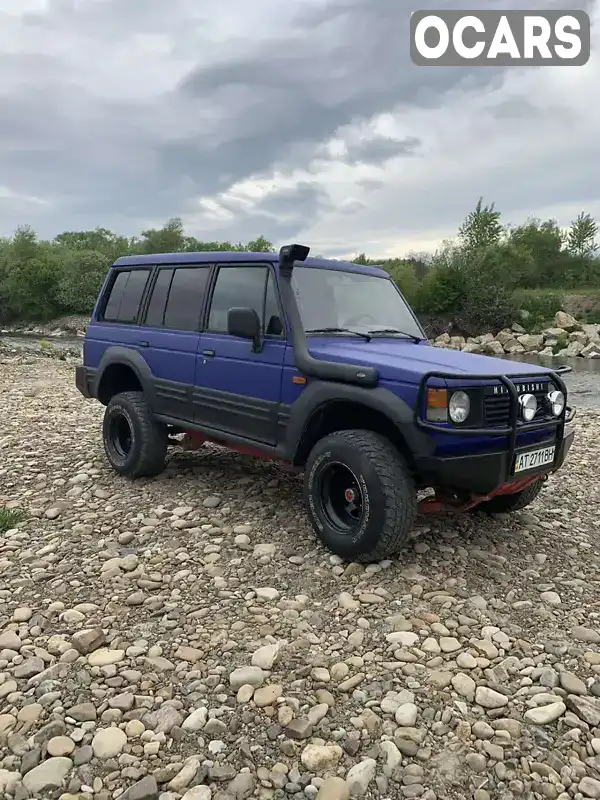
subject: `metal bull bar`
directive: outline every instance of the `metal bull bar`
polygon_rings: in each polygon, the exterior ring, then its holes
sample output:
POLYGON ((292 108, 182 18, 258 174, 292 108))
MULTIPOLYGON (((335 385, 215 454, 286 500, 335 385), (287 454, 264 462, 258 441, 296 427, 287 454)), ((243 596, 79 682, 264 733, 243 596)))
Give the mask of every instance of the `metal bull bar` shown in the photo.
POLYGON ((544 429, 557 428, 557 440, 562 440, 565 425, 572 422, 576 411, 567 405, 568 394, 566 385, 560 375, 573 371, 571 367, 566 365, 553 370, 549 370, 542 375, 538 373, 534 374, 523 373, 510 379, 505 375, 466 373, 457 374, 440 371, 432 371, 425 374, 420 381, 414 415, 416 425, 423 429, 446 435, 471 436, 493 436, 498 437, 509 436, 509 465, 513 462, 516 450, 517 436, 519 432, 533 432, 544 429), (468 427, 452 428, 423 420, 421 416, 428 381, 432 378, 455 381, 499 381, 506 387, 510 401, 509 412, 509 425, 501 428, 468 427), (543 422, 518 424, 519 395, 514 382, 518 380, 537 379, 547 377, 558 385, 565 398, 565 406, 560 416, 543 422))

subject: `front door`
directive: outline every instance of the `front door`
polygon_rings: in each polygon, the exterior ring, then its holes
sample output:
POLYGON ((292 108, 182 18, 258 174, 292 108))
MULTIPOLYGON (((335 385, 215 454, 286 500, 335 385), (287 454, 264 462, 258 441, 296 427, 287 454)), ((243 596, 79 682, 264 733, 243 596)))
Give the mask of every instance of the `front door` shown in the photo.
POLYGON ((197 355, 195 385, 193 395, 194 421, 201 426, 261 443, 276 445, 278 434, 283 364, 286 350, 286 341, 281 310, 272 266, 263 264, 237 264, 220 264, 215 280, 205 330, 201 335, 197 355), (252 352, 252 342, 227 334, 228 309, 241 306, 255 308, 263 326, 262 346, 259 352, 252 352))

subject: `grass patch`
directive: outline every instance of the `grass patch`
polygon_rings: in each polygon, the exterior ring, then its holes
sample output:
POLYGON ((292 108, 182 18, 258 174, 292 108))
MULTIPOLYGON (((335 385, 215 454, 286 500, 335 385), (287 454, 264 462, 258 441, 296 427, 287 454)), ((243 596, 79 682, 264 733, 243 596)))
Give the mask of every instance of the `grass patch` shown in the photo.
POLYGON ((0 534, 3 534, 17 526, 21 522, 24 520, 25 516, 23 512, 17 509, 6 509, 0 508, 0 534))

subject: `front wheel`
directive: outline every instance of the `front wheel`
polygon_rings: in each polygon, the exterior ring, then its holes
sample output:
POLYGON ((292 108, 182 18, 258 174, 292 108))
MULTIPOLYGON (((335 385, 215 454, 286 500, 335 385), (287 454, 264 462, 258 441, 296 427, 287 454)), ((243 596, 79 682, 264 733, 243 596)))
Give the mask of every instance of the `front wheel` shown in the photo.
POLYGON ((366 430, 344 430, 329 435, 318 441, 311 452, 306 465, 304 477, 304 498, 310 520, 317 535, 332 552, 347 560, 363 562, 379 561, 396 553, 407 539, 416 515, 416 492, 413 479, 402 456, 394 445, 382 435, 366 430))
POLYGON ((524 489, 516 493, 504 495, 500 495, 476 506, 473 510, 491 514, 509 513, 519 511, 530 505, 539 495, 544 484, 544 479, 539 479, 532 483, 524 489))

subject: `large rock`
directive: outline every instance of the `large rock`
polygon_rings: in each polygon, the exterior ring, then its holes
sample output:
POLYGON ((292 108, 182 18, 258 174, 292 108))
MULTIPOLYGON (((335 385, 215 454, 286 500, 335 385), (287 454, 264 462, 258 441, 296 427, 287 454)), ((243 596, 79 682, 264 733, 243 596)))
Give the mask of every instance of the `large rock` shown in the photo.
POLYGON ((559 352, 559 356, 571 358, 579 356, 584 348, 583 344, 580 342, 574 341, 576 342, 570 342, 567 347, 559 352))
POLYGON ((567 341, 568 337, 568 333, 561 328, 554 327, 550 327, 541 332, 545 342, 550 341, 555 342, 561 340, 567 341))
POLYGON ((521 344, 515 340, 505 345, 504 349, 507 354, 521 354, 525 352, 525 348, 521 344))
POLYGON ((555 316, 554 323, 555 327, 560 328, 569 332, 581 329, 581 326, 574 317, 563 311, 558 311, 555 316))
POLYGON ((587 359, 596 359, 600 358, 600 342, 591 342, 583 348, 580 353, 580 356, 587 359))
POLYGON ((518 337, 518 342, 522 345, 526 352, 532 352, 538 350, 542 348, 544 339, 542 335, 526 334, 518 337))
POLYGON ((600 324, 582 324, 582 330, 591 342, 600 342, 600 324))
POLYGON ((514 333, 509 329, 503 329, 496 335, 495 339, 504 347, 508 344, 516 341, 514 333))
POLYGON ((499 341, 493 340, 494 341, 488 342, 484 345, 485 351, 491 355, 503 355, 505 351, 503 345, 499 341))
POLYGON ((463 352, 468 353, 480 354, 483 353, 483 347, 481 344, 473 342, 468 342, 463 348, 463 352))

